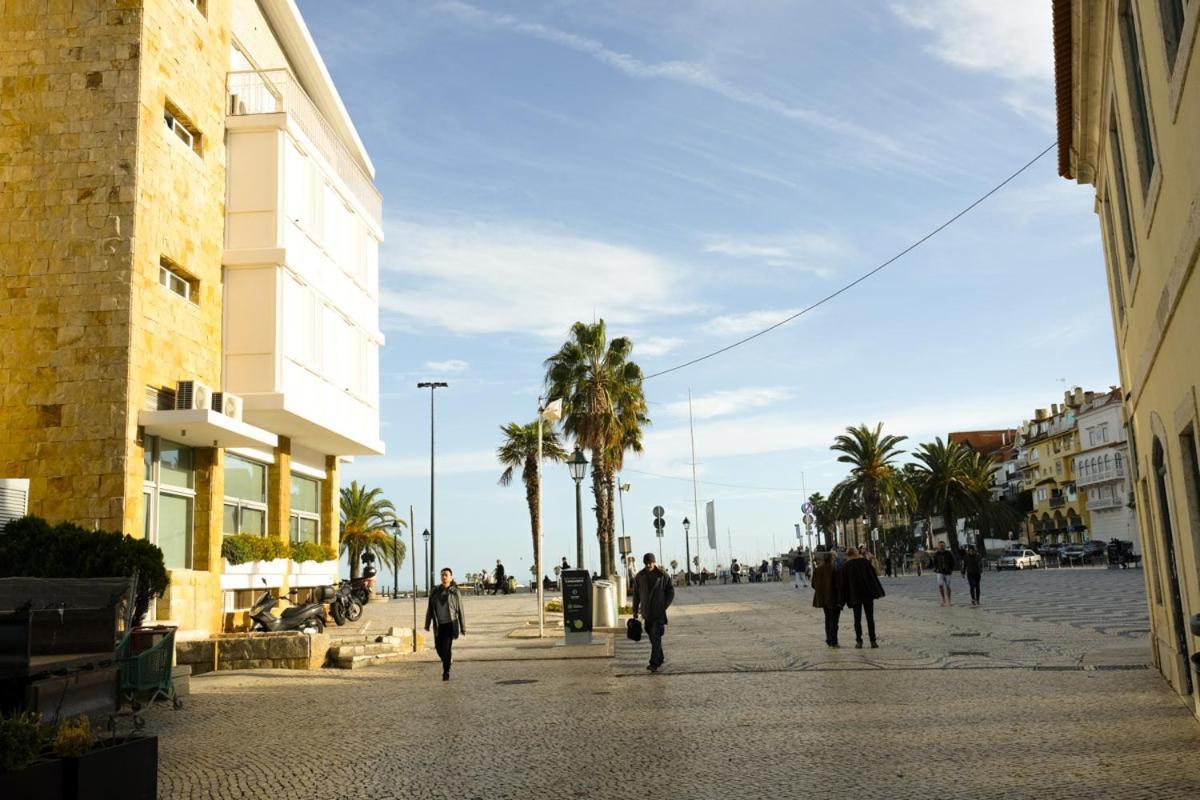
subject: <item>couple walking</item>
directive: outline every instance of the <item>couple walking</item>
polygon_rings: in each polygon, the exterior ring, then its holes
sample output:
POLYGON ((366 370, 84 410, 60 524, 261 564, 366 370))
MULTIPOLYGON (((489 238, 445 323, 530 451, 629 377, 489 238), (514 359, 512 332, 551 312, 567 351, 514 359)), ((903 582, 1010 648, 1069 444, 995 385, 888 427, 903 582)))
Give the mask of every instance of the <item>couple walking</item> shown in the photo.
POLYGON ((886 596, 875 569, 856 547, 847 550, 847 560, 836 568, 830 552, 816 553, 817 563, 813 570, 811 581, 814 591, 813 606, 824 609, 826 645, 832 648, 838 648, 838 627, 841 610, 845 605, 853 608, 856 648, 863 648, 862 617, 866 617, 869 642, 872 648, 878 647, 874 614, 874 601, 886 596))

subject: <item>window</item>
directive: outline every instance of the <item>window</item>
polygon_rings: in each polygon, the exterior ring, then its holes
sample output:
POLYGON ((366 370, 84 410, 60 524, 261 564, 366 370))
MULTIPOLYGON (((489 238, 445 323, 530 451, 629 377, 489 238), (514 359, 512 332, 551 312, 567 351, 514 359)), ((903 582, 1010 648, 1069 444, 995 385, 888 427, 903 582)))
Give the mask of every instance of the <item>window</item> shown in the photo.
POLYGON ((1056 461, 1056 469, 1055 471, 1056 475, 1061 476, 1063 473, 1063 465, 1061 460, 1056 461))
POLYGON ((144 447, 146 469, 143 496, 144 501, 143 528, 146 538, 161 549, 167 569, 191 569, 192 563, 193 515, 195 496, 193 453, 191 448, 154 437, 147 437, 144 447))
POLYGON ((1104 209, 1104 227, 1107 235, 1109 255, 1108 262, 1113 302, 1116 309, 1119 324, 1124 326, 1125 316, 1125 303, 1124 292, 1119 265, 1123 254, 1118 250, 1117 239, 1112 211, 1112 193, 1110 192, 1108 200, 1103 203, 1104 209))
POLYGON ((1034 448, 1032 452, 1032 460, 1036 460, 1035 461, 1039 459, 1039 452, 1037 448, 1034 448))
POLYGON ((262 536, 267 535, 267 470, 266 465, 227 453, 224 470, 225 492, 223 527, 223 535, 246 534, 262 536))
POLYGON ((202 15, 207 16, 207 0, 184 0, 194 6, 202 15))
POLYGON ((1137 152, 1141 186, 1143 194, 1147 192, 1155 165, 1155 155, 1152 141, 1150 120, 1146 97, 1142 63, 1133 3, 1129 0, 1125 0, 1121 8, 1118 21, 1123 50, 1133 132, 1137 152))
POLYGON ((284 312, 286 334, 285 339, 285 351, 287 356, 297 362, 319 371, 321 354, 318 344, 321 340, 321 316, 317 310, 323 307, 318 303, 315 291, 295 277, 289 274, 285 287, 284 312))
POLYGON ((291 542, 309 542, 318 543, 320 539, 319 495, 319 481, 292 474, 291 479, 291 505, 290 538, 291 542))
POLYGON ((1126 186, 1127 182, 1123 153, 1115 113, 1110 121, 1110 149, 1113 165, 1114 174, 1113 178, 1116 191, 1122 235, 1124 245, 1125 275, 1131 276, 1136 259, 1136 252, 1131 213, 1126 186))
POLYGON ((1181 39, 1185 14, 1185 0, 1158 0, 1163 35, 1167 58, 1168 72, 1173 70, 1181 39))
POLYGON ((1108 423, 1102 423, 1099 427, 1099 440, 1102 444, 1108 441, 1108 423))
POLYGON ((199 281, 189 275, 173 262, 162 256, 160 264, 158 283, 167 289, 194 304, 198 304, 199 292, 199 281))
POLYGON ((196 127, 188 121, 186 117, 174 106, 169 101, 164 108, 163 116, 166 127, 181 141, 197 154, 201 154, 201 135, 196 127))

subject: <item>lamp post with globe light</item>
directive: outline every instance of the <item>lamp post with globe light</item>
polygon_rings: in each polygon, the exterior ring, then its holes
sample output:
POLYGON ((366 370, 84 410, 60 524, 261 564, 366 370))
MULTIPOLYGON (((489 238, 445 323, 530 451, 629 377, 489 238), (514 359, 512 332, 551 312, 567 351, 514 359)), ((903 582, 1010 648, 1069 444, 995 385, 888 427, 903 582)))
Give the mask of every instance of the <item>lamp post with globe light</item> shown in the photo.
POLYGON ((682 522, 683 527, 685 531, 685 585, 691 585, 691 568, 690 541, 688 537, 690 528, 690 523, 689 519, 685 517, 682 522))
POLYGON ((584 569, 584 553, 581 498, 581 484, 586 475, 588 462, 578 445, 574 450, 572 457, 568 464, 571 476, 575 483, 576 504, 577 550, 576 569, 584 569))

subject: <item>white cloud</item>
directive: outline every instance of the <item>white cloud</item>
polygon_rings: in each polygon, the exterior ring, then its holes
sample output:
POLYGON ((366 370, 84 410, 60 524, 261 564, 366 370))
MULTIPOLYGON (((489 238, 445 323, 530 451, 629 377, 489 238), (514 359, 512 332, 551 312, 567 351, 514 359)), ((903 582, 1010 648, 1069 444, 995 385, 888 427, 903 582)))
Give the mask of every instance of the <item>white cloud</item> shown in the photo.
POLYGON ((700 64, 682 61, 647 62, 629 54, 611 49, 602 42, 538 23, 525 21, 509 15, 495 13, 458 0, 447 0, 436 7, 466 23, 499 29, 548 42, 580 52, 632 78, 669 80, 713 93, 733 102, 766 111, 844 137, 850 138, 898 155, 902 149, 891 137, 814 109, 794 105, 765 93, 746 89, 722 79, 700 64))
POLYGON ((798 313, 801 309, 778 309, 774 310, 762 310, 744 313, 718 316, 710 322, 707 329, 709 333, 722 335, 752 333, 772 326, 798 313))
POLYGON ((684 339, 678 338, 653 336, 643 339, 633 338, 635 347, 634 352, 635 356, 640 355, 655 357, 671 353, 684 343, 684 339))
POLYGON ((803 234, 794 236, 744 239, 727 238, 713 241, 704 246, 704 251, 741 259, 754 259, 771 266, 811 273, 823 278, 831 277, 835 272, 829 263, 845 259, 852 250, 834 238, 819 234, 803 234))
POLYGON ((1042 0, 902 0, 891 5, 893 12, 909 26, 932 33, 935 41, 927 48, 938 57, 963 69, 993 73, 1015 82, 1047 83, 1053 76, 1052 22, 1049 4, 1042 0))
POLYGON ((467 361, 456 359, 451 359, 444 361, 431 361, 425 362, 424 367, 428 370, 439 372, 461 372, 466 370, 470 366, 467 361))
POLYGON ((696 309, 688 303, 683 270, 659 256, 633 248, 514 224, 481 223, 429 224, 391 222, 387 227, 385 290, 381 292, 381 308, 399 316, 401 323, 413 327, 436 327, 463 334, 526 333, 558 339, 564 336, 574 321, 604 318, 613 329, 636 326, 643 321, 660 317, 665 313, 689 313, 696 309))
MULTIPOLYGON (((698 419, 704 419, 761 408, 793 397, 791 390, 781 387, 748 387, 734 390, 719 390, 708 394, 693 398, 691 403, 693 416, 698 419)), ((688 418, 689 404, 687 399, 666 404, 665 410, 668 415, 679 418, 688 418)))

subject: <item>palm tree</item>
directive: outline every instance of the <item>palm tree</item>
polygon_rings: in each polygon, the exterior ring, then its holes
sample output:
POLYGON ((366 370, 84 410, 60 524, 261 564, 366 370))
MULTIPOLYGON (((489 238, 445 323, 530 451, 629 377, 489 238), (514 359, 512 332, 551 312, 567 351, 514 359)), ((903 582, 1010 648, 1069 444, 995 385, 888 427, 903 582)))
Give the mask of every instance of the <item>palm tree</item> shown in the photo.
MULTIPOLYGON (((987 482, 980 483, 978 455, 963 445, 952 441, 945 443, 939 436, 934 443, 922 443, 915 453, 919 481, 918 500, 928 519, 930 535, 932 537, 932 516, 935 511, 941 515, 952 552, 958 557, 960 550, 957 534, 957 520, 974 512, 983 507, 983 495, 989 500, 987 482)), ((987 471, 990 479, 990 459, 984 459, 989 466, 987 471)))
POLYGON ((349 487, 342 487, 340 494, 340 515, 341 519, 340 552, 348 557, 352 579, 360 576, 360 556, 369 549, 383 563, 391 565, 393 571, 397 573, 406 553, 403 537, 394 537, 388 529, 393 521, 406 528, 407 524, 396 516, 394 505, 382 496, 382 489, 377 487, 370 490, 353 480, 349 487), (393 552, 397 556, 393 564, 393 552))
MULTIPOLYGON (((521 478, 526 490, 526 496, 529 509, 535 557, 537 548, 539 476, 537 460, 539 424, 535 422, 524 425, 514 422, 500 427, 505 439, 497 449, 497 458, 506 468, 498 479, 501 486, 510 486, 516 468, 521 468, 521 478)), ((568 455, 563 447, 558 433, 554 429, 542 427, 542 458, 557 462, 565 461, 568 455)))
POLYGON ((593 324, 578 322, 572 326, 569 337, 556 354, 545 360, 547 396, 563 401, 563 428, 580 447, 592 453, 592 481, 603 574, 609 577, 616 575, 614 521, 615 481, 626 451, 642 452, 641 431, 649 422, 642 386, 642 369, 629 359, 634 344, 626 337, 608 340, 603 319, 593 324))
POLYGON ((966 470, 977 489, 977 502, 970 520, 978 531, 978 539, 976 545, 981 554, 985 551, 983 539, 987 536, 997 538, 999 533, 1007 533, 1020 522, 1023 516, 1016 506, 1001 499, 994 499, 991 493, 992 477, 997 465, 990 456, 984 456, 972 450, 966 465, 966 470))
POLYGON ((833 547, 833 538, 837 521, 835 506, 819 492, 816 492, 807 499, 812 505, 815 524, 818 535, 823 535, 825 545, 828 549, 833 547))
POLYGON ((875 530, 878 526, 880 513, 903 507, 910 500, 909 487, 902 479, 894 460, 904 452, 897 447, 908 437, 882 434, 883 423, 879 422, 873 430, 863 424, 857 427, 847 427, 846 433, 838 436, 830 449, 841 453, 837 460, 851 465, 850 475, 831 492, 831 498, 839 506, 860 505, 868 520, 869 529, 875 530))

